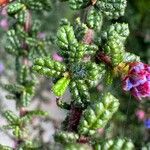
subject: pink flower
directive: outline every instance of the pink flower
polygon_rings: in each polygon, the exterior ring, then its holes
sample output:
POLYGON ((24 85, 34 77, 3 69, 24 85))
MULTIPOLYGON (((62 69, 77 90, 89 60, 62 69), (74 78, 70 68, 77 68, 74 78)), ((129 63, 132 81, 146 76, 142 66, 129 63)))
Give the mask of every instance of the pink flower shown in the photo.
POLYGON ((138 99, 141 100, 142 96, 143 98, 145 97, 149 97, 150 95, 150 66, 147 64, 146 64, 139 62, 129 63, 130 68, 128 74, 128 75, 123 78, 123 90, 126 91, 130 91, 133 96, 138 99))
POLYGON ((142 121, 145 119, 145 112, 142 110, 137 110, 136 113, 135 113, 139 120, 142 121))
POLYGON ((8 30, 8 20, 6 19, 2 19, 0 22, 0 26, 5 30, 8 30))
POLYGON ((61 62, 63 61, 63 57, 62 57, 56 53, 54 53, 52 57, 53 57, 54 60, 61 62))

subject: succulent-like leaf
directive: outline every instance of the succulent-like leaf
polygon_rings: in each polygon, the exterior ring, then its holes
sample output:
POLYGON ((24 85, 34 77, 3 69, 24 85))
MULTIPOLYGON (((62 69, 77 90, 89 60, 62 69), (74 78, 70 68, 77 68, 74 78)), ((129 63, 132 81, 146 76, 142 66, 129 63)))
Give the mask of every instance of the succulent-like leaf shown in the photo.
POLYGON ((116 39, 121 41, 120 42, 124 43, 129 34, 129 29, 128 24, 124 23, 114 23, 116 24, 112 24, 106 31, 102 33, 102 37, 106 40, 116 39))
POLYGON ((25 5, 21 3, 17 2, 12 2, 14 3, 11 3, 8 5, 7 12, 9 15, 15 15, 16 14, 25 8, 25 5))
POLYGON ((88 29, 87 25, 81 22, 80 18, 77 18, 75 21, 74 31, 75 35, 75 37, 79 40, 83 40, 84 36, 88 29))
POLYGON ((124 15, 126 6, 127 5, 127 1, 125 0, 112 0, 114 1, 110 0, 98 0, 96 4, 99 9, 104 15, 106 17, 109 19, 118 19, 119 17, 124 15))
POLYGON ((130 139, 125 139, 119 138, 115 140, 109 140, 99 144, 97 144, 94 146, 94 150, 134 150, 134 145, 130 139))
POLYGON ((75 80, 77 81, 72 81, 70 84, 70 89, 72 96, 73 99, 75 104, 79 106, 80 107, 84 107, 85 104, 90 102, 90 95, 88 89, 88 88, 85 81, 83 80, 75 80))
POLYGON ((4 114, 4 115, 8 122, 12 124, 16 124, 17 123, 19 119, 18 116, 16 116, 13 112, 9 110, 10 111, 6 111, 4 114))
POLYGON ((110 39, 112 40, 107 41, 107 43, 104 48, 105 53, 111 58, 111 64, 114 66, 118 65, 119 63, 123 62, 124 52, 125 52, 124 48, 124 44, 121 43, 119 39, 118 40, 114 39, 110 39))
POLYGON ((69 0, 69 4, 72 9, 79 9, 84 8, 90 4, 90 0, 69 0))
POLYGON ((103 19, 102 14, 99 12, 101 11, 99 11, 93 7, 88 13, 87 16, 87 23, 89 27, 90 28, 96 30, 100 30, 102 25, 103 19))
POLYGON ((77 139, 78 141, 79 135, 72 132, 59 131, 55 133, 54 137, 56 142, 65 143, 70 143, 68 144, 72 143, 76 143, 77 139))
POLYGON ((124 62, 140 62, 140 57, 132 53, 126 52, 124 54, 124 59, 123 57, 124 62))
POLYGON ((40 74, 45 75, 51 77, 56 77, 56 78, 58 77, 62 77, 66 70, 66 66, 62 63, 54 61, 49 57, 44 57, 46 58, 37 58, 34 63, 33 70, 39 73, 40 74))
POLYGON ((57 32, 57 43, 60 48, 60 49, 68 51, 70 50, 70 47, 76 47, 77 43, 77 41, 75 37, 73 27, 69 24, 65 25, 60 26, 60 27, 57 32))
POLYGON ((96 103, 88 107, 84 112, 82 117, 80 121, 80 123, 78 127, 79 130, 77 131, 81 134, 87 135, 91 135, 97 132, 95 131, 100 128, 104 128, 108 122, 111 118, 112 116, 117 110, 119 106, 119 104, 118 99, 117 99, 112 95, 109 93, 107 93, 107 94, 103 96, 102 101, 96 103))

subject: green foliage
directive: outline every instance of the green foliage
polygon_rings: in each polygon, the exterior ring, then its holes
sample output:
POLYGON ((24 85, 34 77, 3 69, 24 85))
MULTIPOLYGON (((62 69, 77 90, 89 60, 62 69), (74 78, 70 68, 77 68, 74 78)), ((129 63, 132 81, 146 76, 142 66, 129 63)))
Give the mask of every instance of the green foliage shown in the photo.
POLYGON ((4 129, 11 129, 13 134, 16 138, 22 139, 26 137, 27 133, 27 128, 26 130, 25 126, 28 122, 32 120, 33 117, 38 116, 45 116, 46 114, 46 113, 40 110, 30 111, 25 111, 23 116, 19 116, 21 117, 15 115, 12 111, 9 110, 5 112, 4 115, 8 122, 8 125, 3 126, 4 129))
POLYGON ((120 44, 120 40, 112 39, 113 40, 109 40, 105 46, 104 49, 105 53, 106 53, 110 56, 112 65, 115 66, 122 62, 123 62, 123 58, 125 50, 124 52, 124 46, 121 42, 120 44))
POLYGON ((67 86, 68 87, 70 81, 71 80, 65 77, 64 77, 59 80, 57 82, 52 88, 52 90, 56 96, 62 96, 66 90, 67 86))
POLYGON ((47 39, 39 39, 38 36, 38 32, 39 28, 37 25, 37 29, 34 28, 34 24, 38 24, 35 22, 33 24, 33 28, 28 32, 24 31, 24 26, 18 25, 14 28, 7 31, 7 39, 8 45, 7 43, 6 48, 7 52, 18 57, 21 56, 26 57, 30 57, 28 58, 32 59, 40 55, 41 56, 45 56, 47 53, 47 49, 48 43, 47 39), (28 45, 29 47, 30 45, 30 51, 29 49, 28 45))
POLYGON ((123 57, 125 58, 123 58, 124 62, 140 62, 140 57, 134 54, 127 52, 125 52, 123 57))
POLYGON ((124 57, 125 51, 124 44, 126 39, 129 34, 129 32, 128 25, 123 23, 124 24, 117 23, 115 24, 110 26, 107 31, 103 32, 102 37, 107 41, 104 47, 104 52, 110 56, 112 65, 114 65, 115 66, 124 61, 124 57))
POLYGON ((64 145, 65 150, 88 150, 86 149, 90 150, 90 147, 86 146, 88 145, 80 144, 69 144, 65 146, 64 145))
POLYGON ((57 77, 61 78, 53 87, 52 89, 57 96, 61 96, 63 95, 68 84, 69 84, 73 100, 75 104, 81 107, 85 105, 86 103, 90 101, 90 96, 88 92, 89 88, 89 87, 93 86, 93 82, 98 81, 104 69, 102 65, 97 65, 96 63, 92 62, 84 62, 84 56, 88 54, 92 56, 94 53, 90 51, 96 50, 95 51, 96 53, 97 47, 94 45, 89 45, 82 43, 78 42, 75 36, 73 27, 70 24, 70 23, 65 20, 61 25, 58 30, 57 35, 57 43, 60 48, 60 52, 64 59, 64 62, 59 62, 53 61, 46 57, 47 58, 40 58, 36 59, 34 64, 33 69, 34 70, 41 74, 53 77, 57 77), (67 74, 67 79, 65 78, 65 74, 67 74))
POLYGON ((77 9, 84 8, 90 4, 90 0, 69 0, 69 4, 72 9, 77 9))
POLYGON ((44 2, 41 0, 33 1, 35 0, 17 0, 13 2, 11 2, 8 6, 8 12, 10 15, 14 15, 21 11, 27 10, 27 9, 39 11, 40 10, 49 10, 51 7, 51 1, 49 0, 45 0, 44 2))
POLYGON ((46 58, 37 58, 34 63, 33 70, 41 74, 51 77, 59 77, 63 76, 64 72, 65 74, 66 68, 65 64, 58 62, 57 62, 53 60, 49 57, 44 57, 46 58))
POLYGON ((35 92, 35 86, 36 82, 33 77, 35 77, 30 74, 30 72, 29 68, 25 67, 27 66, 22 66, 18 72, 19 76, 18 77, 18 83, 16 84, 7 84, 3 85, 3 88, 10 92, 10 95, 5 96, 9 99, 16 99, 17 104, 22 106, 26 106, 30 103, 31 99, 33 96, 35 92))
POLYGON ((89 135, 95 134, 97 129, 102 128, 104 128, 108 122, 111 118, 112 116, 117 110, 119 106, 119 102, 118 101, 114 96, 109 93, 105 94, 107 95, 104 95, 101 101, 89 106, 84 112, 82 117, 80 121, 80 123, 78 127, 79 129, 78 133, 80 134, 89 135))
POLYGON ((74 29, 75 37, 79 40, 83 40, 85 35, 88 30, 88 29, 87 25, 80 21, 82 20, 79 18, 78 17, 75 21, 74 29))
POLYGON ((0 149, 3 150, 14 150, 12 148, 7 146, 1 145, 0 144, 0 149))
POLYGON ((109 140, 99 144, 97 144, 94 146, 94 150, 134 150, 134 146, 131 140, 127 139, 123 139, 119 138, 114 140, 109 140))
POLYGON ((90 29, 91 28, 95 30, 100 30, 103 22, 103 17, 101 13, 96 9, 93 7, 92 7, 88 13, 87 16, 87 23, 90 29))
MULTIPOLYGON (((113 0, 115 1, 107 0, 96 0, 95 2, 89 1, 91 0, 69 0, 69 4, 72 9, 81 9, 89 6, 93 3, 94 7, 98 9, 98 11, 102 13, 107 19, 117 19, 122 16, 124 15, 127 2, 125 1, 127 0, 113 0)), ((99 17, 97 17, 99 16, 95 17, 95 21, 98 22, 99 17)), ((96 12, 95 14, 97 15, 96 12)))
POLYGON ((77 139, 78 141, 79 135, 72 132, 59 131, 55 133, 54 137, 56 142, 65 143, 76 143, 77 139))
POLYGON ((150 143, 145 144, 143 147, 142 145, 142 150, 149 150, 150 148, 150 143))
POLYGON ((119 18, 119 17, 124 15, 126 6, 126 2, 127 4, 126 0, 113 0, 115 1, 109 0, 97 0, 96 6, 97 6, 99 10, 103 13, 106 18, 111 19, 115 19, 119 18))
POLYGON ((103 32, 102 35, 103 39, 108 40, 116 39, 120 40, 120 42, 124 43, 129 35, 129 29, 128 24, 124 23, 116 23, 111 25, 106 29, 107 30, 103 32))
MULTIPOLYGON (((73 25, 67 20, 63 18, 58 29, 56 37, 50 37, 40 38, 38 33, 41 33, 41 21, 32 21, 35 16, 43 13, 43 17, 48 16, 52 13, 44 13, 56 4, 58 6, 58 1, 52 1, 53 6, 51 4, 51 0, 17 0, 9 2, 7 9, 9 17, 12 17, 12 25, 7 32, 7 38, 6 51, 15 57, 16 65, 16 83, 11 84, 2 85, 9 93, 7 98, 16 100, 17 107, 20 111, 18 116, 11 111, 7 111, 3 114, 9 124, 2 128, 12 130, 18 150, 43 149, 47 149, 46 144, 42 145, 43 140, 36 142, 36 140, 31 141, 28 139, 29 135, 27 128, 27 124, 31 122, 36 117, 43 117, 48 114, 40 110, 34 110, 28 111, 26 108, 35 94, 35 89, 37 80, 31 70, 32 61, 34 60, 32 70, 42 75, 53 78, 54 84, 51 89, 57 97, 56 100, 57 105, 62 108, 68 110, 68 114, 66 119, 64 122, 64 128, 55 133, 54 138, 57 145, 53 149, 77 150, 102 150, 110 150, 108 149, 117 150, 134 150, 134 145, 131 140, 122 138, 106 140, 104 139, 118 135, 118 131, 114 131, 114 135, 107 135, 107 133, 114 126, 119 126, 119 119, 110 126, 102 138, 100 137, 102 136, 99 129, 104 129, 114 114, 118 110, 119 102, 114 96, 107 92, 111 89, 107 85, 112 85, 115 75, 116 70, 124 67, 124 64, 136 61, 140 61, 139 57, 129 52, 125 52, 125 46, 127 38, 129 34, 129 28, 127 23, 118 23, 110 24, 117 19, 120 22, 125 19, 119 18, 124 15, 127 0, 60 0, 70 4, 69 5, 73 10, 84 9, 79 12, 83 18, 77 18, 73 25), (48 56, 48 51, 50 44, 57 44, 59 50, 59 54, 63 60, 61 63, 48 56), (69 103, 61 100, 61 98, 68 87, 71 93, 71 100, 69 103), (98 83, 101 88, 100 90, 102 94, 101 100, 95 99, 92 97, 99 97, 99 93, 96 91, 98 83), (103 54, 100 59, 99 53, 103 54), (104 83, 100 82, 104 79, 104 83), (80 143, 88 143, 86 144, 78 144, 80 143), (97 144, 97 137, 99 142, 97 144), (34 17, 32 19, 32 13, 34 17)), ((142 0, 142 6, 136 10, 142 11, 142 7, 146 7, 144 0, 142 0)), ((0 145, 0 149, 12 150, 12 148, 0 145)), ((145 149, 150 145, 147 145, 142 148, 145 149)), ((139 6, 139 0, 136 5, 139 6)))
POLYGON ((40 147, 39 143, 31 141, 26 140, 26 141, 21 144, 20 145, 18 148, 18 150, 39 150, 40 148, 40 147))

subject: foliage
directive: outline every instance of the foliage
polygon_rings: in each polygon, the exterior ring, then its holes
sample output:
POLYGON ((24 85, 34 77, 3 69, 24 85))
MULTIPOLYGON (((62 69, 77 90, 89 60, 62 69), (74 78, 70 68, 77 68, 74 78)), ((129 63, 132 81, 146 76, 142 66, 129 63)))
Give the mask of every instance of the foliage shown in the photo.
MULTIPOLYGON (((39 36, 42 31, 42 27, 45 27, 45 14, 51 14, 50 10, 55 11, 58 6, 59 1, 47 0, 44 1, 40 0, 15 0, 13 1, 4 1, 1 5, 7 5, 7 14, 11 24, 6 34, 6 42, 5 49, 15 60, 14 67, 15 65, 15 79, 7 84, 1 82, 1 87, 8 92, 7 99, 12 99, 16 101, 17 114, 10 110, 3 111, 3 116, 7 121, 8 124, 2 127, 2 131, 11 130, 16 147, 9 147, 0 145, 0 149, 6 150, 19 149, 17 150, 36 149, 81 150, 89 149, 100 150, 119 149, 130 150, 140 148, 144 149, 149 147, 147 140, 139 141, 136 136, 132 137, 130 132, 135 129, 135 134, 140 135, 136 132, 137 122, 133 116, 135 110, 138 102, 131 101, 126 94, 122 99, 123 93, 119 87, 124 77, 130 74, 131 64, 137 62, 141 61, 139 56, 131 52, 129 48, 135 47, 131 44, 129 33, 133 36, 133 31, 129 31, 129 28, 133 29, 135 25, 127 15, 129 12, 129 6, 131 9, 134 0, 129 1, 129 5, 126 14, 127 0, 61 0, 61 5, 65 5, 66 8, 70 7, 78 17, 74 15, 72 23, 70 19, 59 19, 59 26, 55 37, 51 31, 42 38, 39 36), (48 146, 37 139, 31 139, 28 127, 35 117, 47 118, 47 113, 39 109, 31 110, 29 108, 34 96, 36 96, 37 84, 40 79, 35 76, 35 73, 50 78, 53 84, 51 90, 56 97, 56 102, 59 107, 67 110, 67 115, 60 128, 54 133, 54 143, 48 143, 48 146), (53 47, 58 50, 58 54, 62 61, 59 61, 52 56, 50 51, 53 47), (69 102, 62 100, 67 90, 70 90, 71 98, 69 102), (122 133, 122 122, 126 122, 129 128, 126 133, 122 133), (128 106, 126 99, 130 100, 132 104, 130 115, 126 113, 128 106), (100 93, 96 90, 101 86, 100 93)), ((142 14, 139 18, 141 19, 143 14, 148 12, 144 0, 140 4, 139 0, 136 5, 138 11, 142 14), (144 7, 147 12, 142 12, 144 7)), ((147 72, 139 75, 138 82, 136 77, 132 76, 136 82, 142 84, 140 81, 144 74, 147 78, 149 69, 147 64, 147 72)), ((142 101, 140 107, 144 108, 149 113, 147 102, 142 101)), ((52 20, 52 27, 55 27, 52 20)), ((133 17, 136 21, 136 16, 133 17)), ((147 46, 147 50, 150 48, 147 46)), ((130 92, 133 92, 131 88, 130 92)))

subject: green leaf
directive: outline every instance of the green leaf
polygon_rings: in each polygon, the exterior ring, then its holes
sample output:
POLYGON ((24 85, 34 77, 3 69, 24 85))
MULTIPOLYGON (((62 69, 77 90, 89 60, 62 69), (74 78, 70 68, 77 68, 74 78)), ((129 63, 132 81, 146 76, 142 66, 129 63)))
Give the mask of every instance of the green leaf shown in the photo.
POLYGON ((61 79, 57 81, 58 82, 54 84, 52 88, 52 90, 56 96, 60 96, 59 97, 63 95, 65 92, 70 82, 70 79, 68 77, 65 77, 61 78, 61 79))
POLYGON ((10 93, 14 94, 18 93, 22 93, 24 91, 24 87, 22 85, 16 84, 5 84, 7 85, 3 85, 3 88, 10 92, 10 93))
POLYGON ((45 112, 41 110, 34 110, 32 111, 28 111, 22 118, 21 116, 20 122, 23 123, 23 124, 28 122, 32 120, 31 119, 34 117, 38 117, 36 116, 41 117, 47 116, 47 112, 45 112))
POLYGON ((21 137, 23 133, 19 127, 20 126, 16 126, 13 131, 13 135, 14 135, 18 138, 20 138, 21 137))
POLYGON ((28 18, 29 20, 30 14, 27 10, 23 10, 19 12, 15 15, 16 20, 17 18, 18 23, 22 24, 23 26, 27 21, 28 18))
POLYGON ((109 27, 106 31, 102 33, 102 37, 106 40, 110 40, 115 39, 120 40, 120 42, 124 43, 126 40, 130 32, 129 33, 129 29, 128 24, 124 23, 116 23, 114 24, 113 24, 110 26, 109 27))
POLYGON ((16 31, 13 29, 9 30, 7 32, 7 38, 8 42, 11 44, 11 47, 16 49, 22 46, 21 45, 18 35, 17 37, 17 35, 16 31))
POLYGON ((64 150, 92 150, 88 145, 84 144, 68 144, 64 145, 64 150))
POLYGON ((78 40, 82 41, 80 40, 83 40, 84 36, 88 30, 88 29, 87 25, 81 22, 80 18, 77 18, 75 21, 74 30, 75 36, 78 40))
POLYGON ((69 0, 69 4, 72 9, 79 9, 87 7, 90 3, 90 0, 69 0))
POLYGON ((60 26, 60 27, 57 32, 57 45, 61 48, 59 49, 66 50, 70 50, 70 46, 75 47, 77 45, 77 41, 75 37, 73 27, 71 25, 67 24, 68 25, 64 25, 60 26))
POLYGON ((54 136, 56 142, 65 143, 76 143, 77 139, 78 141, 79 135, 72 132, 58 131, 57 131, 54 136))
POLYGON ((77 81, 72 81, 70 84, 70 89, 72 97, 74 101, 74 104, 80 107, 84 107, 86 104, 90 102, 90 96, 88 87, 85 81, 83 80, 75 80, 77 81))
POLYGON ((119 104, 118 99, 117 99, 112 95, 110 93, 106 93, 108 94, 104 95, 101 101, 88 107, 83 113, 83 115, 80 121, 78 128, 78 133, 86 135, 91 135, 96 133, 98 128, 104 128, 108 122, 111 118, 112 116, 117 110, 119 106, 119 104))
POLYGON ((13 150, 13 148, 6 146, 0 144, 0 150, 13 150))
POLYGON ((99 9, 104 15, 106 17, 109 19, 117 19, 122 16, 124 15, 126 6, 127 5, 127 1, 125 0, 112 0, 114 1, 110 0, 98 0, 96 4, 96 5, 99 9))
POLYGON ((104 141, 104 142, 99 144, 95 144, 94 149, 95 150, 134 150, 134 145, 130 139, 125 139, 119 138, 115 140, 110 140, 104 141))
POLYGON ((7 11, 8 15, 15 15, 16 14, 25 8, 25 5, 21 3, 17 2, 12 2, 14 3, 10 3, 8 6, 7 11))
POLYGON ((14 124, 18 123, 19 119, 18 116, 17 116, 11 111, 9 110, 4 113, 4 117, 6 118, 9 123, 14 124))
POLYGON ((132 53, 126 52, 124 54, 124 59, 123 57, 124 62, 140 62, 140 57, 132 53))
POLYGON ((65 64, 61 62, 62 63, 54 61, 49 57, 45 57, 43 58, 37 58, 34 62, 33 68, 32 69, 40 74, 51 77, 62 77, 66 70, 66 68, 65 64))
POLYGON ((104 51, 111 59, 111 64, 114 66, 118 65, 119 63, 123 62, 124 53, 125 51, 124 44, 121 43, 119 39, 118 40, 116 39, 112 39, 108 40, 106 45, 104 47, 104 51))
POLYGON ((51 1, 49 0, 43 0, 45 1, 41 0, 35 0, 37 1, 31 0, 26 1, 28 0, 22 0, 22 2, 28 7, 26 8, 37 11, 41 10, 39 11, 44 10, 50 10, 51 8, 51 1))
POLYGON ((103 20, 102 14, 96 9, 93 7, 92 6, 92 10, 91 8, 87 15, 87 23, 89 27, 90 28, 96 30, 100 30, 102 26, 103 20))

